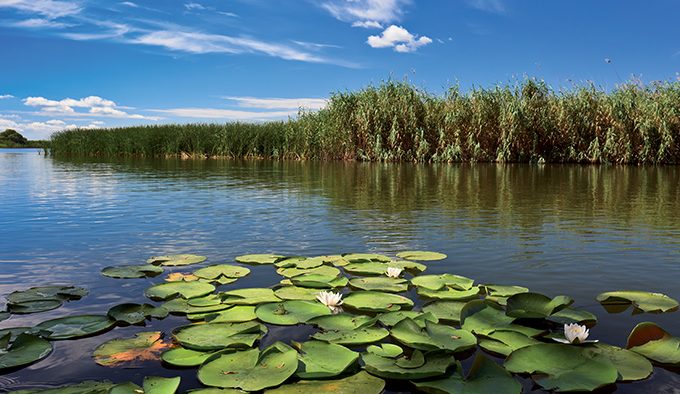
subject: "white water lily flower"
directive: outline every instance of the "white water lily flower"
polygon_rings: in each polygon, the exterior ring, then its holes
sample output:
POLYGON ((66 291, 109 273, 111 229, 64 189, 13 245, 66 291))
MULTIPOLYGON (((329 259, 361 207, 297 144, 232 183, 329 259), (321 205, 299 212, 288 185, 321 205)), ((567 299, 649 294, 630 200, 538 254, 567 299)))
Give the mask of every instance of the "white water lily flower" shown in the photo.
POLYGON ((341 311, 340 305, 343 303, 342 298, 342 293, 336 293, 328 291, 323 291, 318 293, 316 297, 318 301, 330 308, 334 313, 338 313, 335 311, 341 311))
POLYGON ((589 335, 589 331, 585 325, 580 325, 576 323, 570 324, 564 324, 564 331, 565 339, 559 338, 553 338, 555 341, 563 343, 571 344, 575 344, 590 343, 597 342, 597 340, 586 340, 589 335))
POLYGON ((403 270, 401 268, 393 267, 388 267, 386 273, 387 276, 391 278, 398 278, 403 270))

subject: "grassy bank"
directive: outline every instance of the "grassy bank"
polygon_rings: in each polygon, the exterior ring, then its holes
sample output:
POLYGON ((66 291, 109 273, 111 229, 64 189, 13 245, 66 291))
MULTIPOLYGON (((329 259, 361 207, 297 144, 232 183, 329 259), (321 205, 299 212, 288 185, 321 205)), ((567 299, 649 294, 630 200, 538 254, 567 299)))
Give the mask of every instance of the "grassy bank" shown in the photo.
POLYGON ((239 123, 150 126, 92 130, 70 130, 57 133, 51 139, 52 153, 56 155, 105 155, 233 157, 391 161, 454 162, 565 162, 590 163, 680 163, 680 82, 660 83, 645 87, 634 84, 624 84, 609 93, 592 86, 555 91, 542 82, 529 79, 521 83, 463 92, 453 86, 444 97, 429 94, 407 83, 388 82, 358 91, 332 94, 326 108, 316 112, 303 112, 294 120, 256 124, 239 123))

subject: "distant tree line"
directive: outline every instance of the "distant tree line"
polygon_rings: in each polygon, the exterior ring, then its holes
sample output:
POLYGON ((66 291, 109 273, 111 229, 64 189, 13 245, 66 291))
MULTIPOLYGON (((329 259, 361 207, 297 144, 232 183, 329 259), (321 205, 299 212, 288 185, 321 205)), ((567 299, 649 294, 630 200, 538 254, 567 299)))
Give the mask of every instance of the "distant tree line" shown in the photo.
POLYGON ((21 134, 15 130, 11 129, 6 129, 5 131, 0 133, 0 148, 42 148, 46 146, 47 142, 45 141, 33 141, 29 140, 21 134))

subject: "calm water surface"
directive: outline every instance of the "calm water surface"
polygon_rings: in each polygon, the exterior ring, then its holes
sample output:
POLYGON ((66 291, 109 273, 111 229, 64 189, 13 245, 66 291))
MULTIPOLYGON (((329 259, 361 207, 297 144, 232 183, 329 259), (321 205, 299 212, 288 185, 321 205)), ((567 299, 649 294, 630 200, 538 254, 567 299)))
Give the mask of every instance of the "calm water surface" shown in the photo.
MULTIPOLYGON (((680 335, 679 314, 608 314, 593 298, 604 290, 636 289, 661 292, 680 300, 680 167, 533 166, 523 165, 436 165, 241 161, 119 160, 63 160, 39 155, 37 150, 0 150, 0 296, 27 287, 59 283, 81 285, 91 290, 88 296, 50 312, 13 317, 0 323, 0 328, 33 325, 48 319, 76 313, 101 313, 121 302, 144 302, 143 289, 163 279, 117 280, 99 276, 104 266, 142 263, 148 256, 172 253, 196 253, 208 256, 208 263, 230 262, 239 254, 270 252, 297 255, 334 254, 358 250, 391 254, 410 249, 436 250, 450 255, 446 261, 429 263, 428 273, 449 272, 468 276, 480 282, 521 285, 549 295, 568 294, 576 300, 575 305, 595 313, 600 319, 591 336, 622 347, 630 330, 641 321, 655 321, 675 335, 680 335)), ((0 376, 0 390, 69 383, 89 379, 132 380, 140 383, 142 375, 182 376, 182 388, 199 387, 193 370, 169 370, 152 361, 133 369, 99 367, 90 359, 93 349, 106 340, 155 329, 167 331, 186 322, 183 317, 172 317, 140 327, 120 327, 94 338, 54 342, 55 350, 48 358, 25 369, 0 376)), ((680 392, 680 374, 657 367, 651 379, 633 384, 618 384, 616 392, 680 392)), ((270 267, 253 267, 253 273, 230 287, 271 286, 280 279, 270 267)), ((296 335, 290 330, 272 331, 264 343, 296 335)), ((407 390, 408 386, 391 386, 392 391, 407 390)))

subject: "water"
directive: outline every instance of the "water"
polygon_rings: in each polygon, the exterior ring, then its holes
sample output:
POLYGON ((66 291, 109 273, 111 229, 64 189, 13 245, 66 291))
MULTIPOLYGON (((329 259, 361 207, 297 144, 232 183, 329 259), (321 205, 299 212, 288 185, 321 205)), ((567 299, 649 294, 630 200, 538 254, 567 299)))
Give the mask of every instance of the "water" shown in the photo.
MULTIPOLYGON (((0 149, 0 295, 32 286, 60 283, 82 285, 90 290, 89 296, 50 312, 13 317, 0 323, 0 328, 33 325, 45 320, 75 313, 101 313, 121 302, 144 302, 143 289, 163 279, 115 280, 98 275, 104 266, 142 263, 148 256, 171 253, 194 253, 206 255, 211 263, 230 262, 239 254, 269 252, 298 255, 312 255, 370 251, 392 254, 405 249, 437 250, 451 256, 446 261, 429 263, 428 273, 449 272, 468 276, 480 282, 521 285, 552 296, 563 293, 574 297, 576 305, 597 314, 599 322, 590 335, 621 347, 633 326, 641 321, 654 321, 675 335, 680 335, 678 314, 608 314, 593 298, 602 291, 636 289, 660 292, 680 300, 680 167, 531 166, 525 165, 438 165, 240 161, 127 160, 65 160, 38 155, 38 151, 0 149)), ((122 327, 93 338, 55 342, 55 351, 46 359, 27 368, 0 376, 0 389, 55 385, 90 379, 132 380, 139 383, 144 375, 182 376, 184 389, 198 386, 194 370, 169 370, 152 361, 131 369, 100 367, 90 359, 94 347, 111 338, 132 336, 136 331, 169 330, 187 321, 177 316, 140 327, 122 327)), ((657 367, 652 377, 644 382, 617 385, 617 392, 679 392, 680 374, 657 367)), ((238 287, 274 285, 279 278, 270 267, 254 267, 251 275, 237 282, 238 287)))

